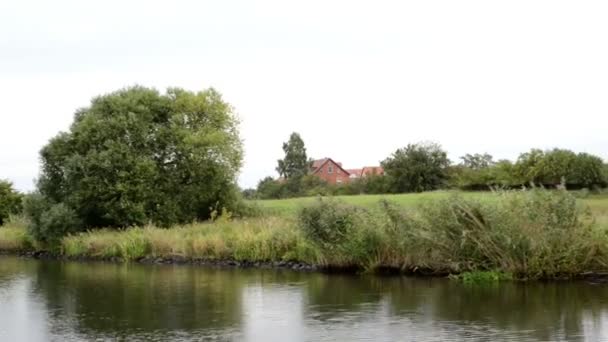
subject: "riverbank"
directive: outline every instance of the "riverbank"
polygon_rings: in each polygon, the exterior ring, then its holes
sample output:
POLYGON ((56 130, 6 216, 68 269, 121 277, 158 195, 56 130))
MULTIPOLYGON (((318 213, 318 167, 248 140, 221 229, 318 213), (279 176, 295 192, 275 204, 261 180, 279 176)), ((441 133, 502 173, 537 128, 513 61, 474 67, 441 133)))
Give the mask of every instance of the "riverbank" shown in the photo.
POLYGON ((101 229, 64 237, 52 254, 29 237, 23 224, 13 223, 0 229, 0 250, 7 253, 72 260, 95 260, 119 262, 194 264, 218 267, 275 267, 309 271, 328 271, 415 274, 444 276, 475 272, 491 272, 522 280, 541 279, 603 278, 608 271, 608 227, 604 216, 596 215, 586 206, 568 193, 537 191, 504 193, 492 201, 478 201, 456 196, 427 203, 412 210, 383 200, 372 207, 363 208, 328 199, 314 202, 297 216, 265 216, 235 220, 224 216, 213 222, 199 223, 165 229, 149 226, 118 230, 101 229))

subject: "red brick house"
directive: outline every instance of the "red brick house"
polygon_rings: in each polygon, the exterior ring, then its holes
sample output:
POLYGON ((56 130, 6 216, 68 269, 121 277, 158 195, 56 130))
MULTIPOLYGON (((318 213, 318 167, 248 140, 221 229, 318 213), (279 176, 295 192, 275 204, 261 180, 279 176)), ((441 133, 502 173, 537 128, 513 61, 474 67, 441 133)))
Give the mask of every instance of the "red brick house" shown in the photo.
POLYGON ((315 175, 324 180, 330 184, 342 184, 347 183, 350 179, 350 173, 342 167, 341 163, 336 162, 330 158, 322 158, 324 159, 314 160, 311 169, 310 174, 315 175))

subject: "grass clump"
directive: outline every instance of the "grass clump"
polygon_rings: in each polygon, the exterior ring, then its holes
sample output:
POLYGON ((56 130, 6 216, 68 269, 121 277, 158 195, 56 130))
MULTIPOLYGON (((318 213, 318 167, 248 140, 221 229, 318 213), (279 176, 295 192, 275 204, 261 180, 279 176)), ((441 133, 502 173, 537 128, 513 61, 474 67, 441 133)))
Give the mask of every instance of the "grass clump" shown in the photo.
POLYGON ((381 250, 381 244, 383 240, 381 230, 376 229, 373 212, 332 200, 319 199, 316 203, 302 209, 299 215, 298 223, 306 238, 316 247, 321 257, 321 263, 326 266, 345 267, 355 267, 368 269, 377 261, 376 252, 381 250))
POLYGON ((69 257, 118 258, 125 260, 134 260, 146 257, 172 258, 177 257, 186 259, 209 260, 267 261, 297 260, 303 262, 316 263, 316 253, 289 220, 284 219, 259 217, 251 219, 235 220, 221 218, 213 222, 198 223, 166 229, 149 226, 141 228, 135 227, 123 231, 109 230, 99 230, 72 235, 62 239, 62 252, 69 257))
POLYGON ((9 223, 4 226, 0 227, 0 251, 7 252, 13 252, 15 253, 29 251, 34 249, 34 242, 23 226, 19 226, 13 225, 9 223))

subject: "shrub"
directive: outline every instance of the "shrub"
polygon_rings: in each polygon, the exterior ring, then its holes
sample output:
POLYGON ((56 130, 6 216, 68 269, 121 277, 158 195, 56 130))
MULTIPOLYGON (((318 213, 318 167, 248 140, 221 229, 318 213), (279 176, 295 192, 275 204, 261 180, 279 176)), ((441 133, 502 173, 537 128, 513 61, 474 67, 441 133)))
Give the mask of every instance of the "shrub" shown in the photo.
POLYGON ((1 227, 11 214, 12 215, 20 213, 21 209, 22 202, 21 195, 17 191, 13 189, 12 183, 8 181, 0 180, 0 225, 1 227))
POLYGON ((76 232, 82 229, 82 222, 78 217, 74 210, 61 203, 57 204, 50 203, 48 200, 39 194, 32 194, 25 199, 24 206, 24 210, 30 219, 30 223, 28 227, 28 233, 36 240, 47 244, 53 248, 59 244, 61 237, 70 233, 76 232))

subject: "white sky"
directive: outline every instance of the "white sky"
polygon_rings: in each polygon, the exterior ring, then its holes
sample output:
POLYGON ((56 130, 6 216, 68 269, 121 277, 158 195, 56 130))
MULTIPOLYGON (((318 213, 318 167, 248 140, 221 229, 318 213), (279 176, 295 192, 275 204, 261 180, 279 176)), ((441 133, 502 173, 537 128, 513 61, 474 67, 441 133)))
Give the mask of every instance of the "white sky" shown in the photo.
POLYGON ((545 148, 560 147, 608 156, 608 1, 485 1, 338 1, 334 0, 316 1, 132 1, 11 1, 1 0, 0 7, 0 177, 12 180, 19 190, 31 190, 39 171, 38 152, 48 139, 69 127, 75 109, 87 105, 93 96, 136 84, 162 89, 173 85, 197 91, 213 85, 236 109, 242 121, 241 130, 246 152, 240 185, 253 187, 262 176, 275 175, 276 160, 282 156, 281 145, 293 130, 302 134, 311 157, 332 157, 350 168, 376 164, 397 148, 426 139, 441 143, 453 160, 466 153, 487 152, 498 158, 513 159, 521 152, 533 147, 545 148))

